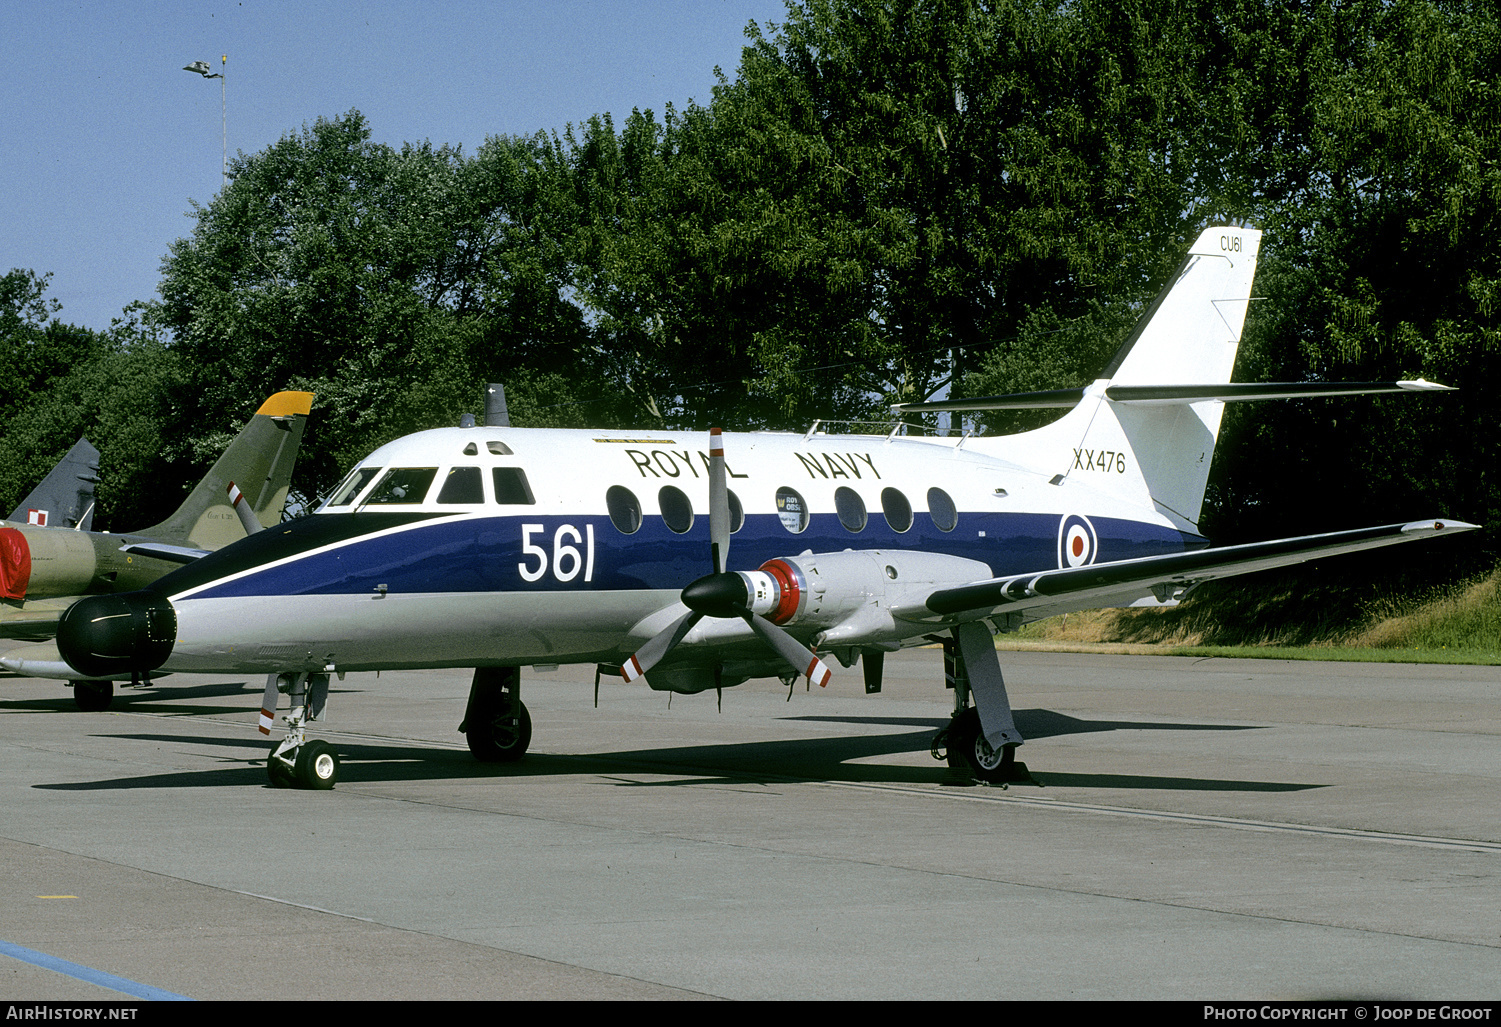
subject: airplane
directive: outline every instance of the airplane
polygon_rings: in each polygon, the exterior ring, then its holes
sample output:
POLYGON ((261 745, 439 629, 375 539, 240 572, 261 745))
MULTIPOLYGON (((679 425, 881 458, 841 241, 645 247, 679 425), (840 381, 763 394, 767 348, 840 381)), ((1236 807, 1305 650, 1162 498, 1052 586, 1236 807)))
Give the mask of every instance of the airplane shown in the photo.
POLYGON ((1205 230, 1099 378, 1082 389, 966 401, 983 407, 1068 407, 1058 421, 1034 430, 1001 437, 877 435, 532 429, 474 425, 423 431, 384 445, 358 464, 315 513, 230 545, 135 592, 86 598, 67 610, 48 658, 32 662, 37 675, 88 677, 168 671, 266 674, 259 730, 270 735, 282 691, 290 695, 285 734, 266 760, 271 785, 331 789, 339 776, 338 752, 307 732, 325 711, 331 675, 383 669, 475 668, 461 730, 480 761, 518 760, 531 744, 531 718, 520 696, 520 667, 583 663, 666 692, 694 693, 768 676, 827 684, 831 665, 862 663, 866 691, 879 691, 885 653, 941 642, 956 710, 933 744, 958 771, 989 784, 1029 779, 992 635, 1059 612, 1180 598, 1203 581, 1474 529, 1447 517, 1216 548, 1197 529, 1209 466, 1225 402, 1375 392, 1432 393, 1446 388, 1422 382, 1230 384, 1262 233, 1231 225, 1205 230))
POLYGON ((85 438, 80 438, 36 488, 21 501, 6 522, 0 522, 0 526, 11 524, 26 524, 48 527, 76 528, 83 531, 90 531, 94 508, 94 486, 98 481, 99 451, 85 438))
MULTIPOLYGON (((64 528, 50 517, 43 523, 0 525, 0 637, 19 639, 50 639, 64 611, 83 595, 138 590, 172 570, 279 521, 313 396, 305 392, 281 392, 267 399, 184 502, 165 521, 136 533, 118 534, 85 530, 81 518, 75 528, 64 528)), ((70 679, 76 704, 87 711, 108 708, 114 694, 111 680, 78 680, 70 679)))

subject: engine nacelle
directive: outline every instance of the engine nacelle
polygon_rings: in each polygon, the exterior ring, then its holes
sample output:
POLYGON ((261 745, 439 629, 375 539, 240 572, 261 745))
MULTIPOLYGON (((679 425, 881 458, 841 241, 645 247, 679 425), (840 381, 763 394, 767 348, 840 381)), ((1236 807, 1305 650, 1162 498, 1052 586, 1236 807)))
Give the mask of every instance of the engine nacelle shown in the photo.
POLYGON ((779 625, 803 624, 830 627, 868 616, 872 609, 885 611, 916 594, 925 594, 939 587, 948 587, 993 577, 991 568, 982 562, 934 553, 896 550, 848 550, 840 552, 777 558, 766 562, 755 572, 739 572, 748 589, 750 609, 779 625))

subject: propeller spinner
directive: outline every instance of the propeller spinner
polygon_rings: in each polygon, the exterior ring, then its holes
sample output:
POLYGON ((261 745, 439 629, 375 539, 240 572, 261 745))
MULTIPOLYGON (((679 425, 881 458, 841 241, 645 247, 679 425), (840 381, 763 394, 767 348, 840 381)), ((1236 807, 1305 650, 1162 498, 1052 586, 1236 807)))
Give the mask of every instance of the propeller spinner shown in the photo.
POLYGON ((711 557, 712 573, 690 583, 681 593, 681 600, 689 611, 646 642, 621 667, 621 675, 628 683, 637 680, 664 658, 704 616, 723 618, 739 617, 797 673, 824 688, 832 676, 831 670, 819 657, 785 631, 753 609, 752 582, 742 573, 726 571, 731 523, 721 429, 711 427, 709 472, 711 557))

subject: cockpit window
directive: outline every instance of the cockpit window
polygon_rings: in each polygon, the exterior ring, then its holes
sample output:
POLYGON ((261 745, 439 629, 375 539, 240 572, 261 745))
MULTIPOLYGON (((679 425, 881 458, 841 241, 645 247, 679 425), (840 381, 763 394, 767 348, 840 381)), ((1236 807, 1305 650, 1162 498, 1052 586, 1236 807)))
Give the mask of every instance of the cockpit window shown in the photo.
POLYGON ((415 505, 423 502, 437 472, 437 467, 422 468, 392 468, 381 478, 362 505, 415 505))
POLYGON ((480 504, 484 502, 482 474, 478 466, 462 466, 450 468, 437 498, 438 504, 480 504))
POLYGON ((535 505, 535 499, 523 469, 516 467, 496 467, 492 470, 496 503, 503 505, 535 505))
POLYGON ((358 469, 351 473, 339 487, 326 505, 330 507, 348 506, 360 492, 381 470, 377 467, 366 467, 358 469))

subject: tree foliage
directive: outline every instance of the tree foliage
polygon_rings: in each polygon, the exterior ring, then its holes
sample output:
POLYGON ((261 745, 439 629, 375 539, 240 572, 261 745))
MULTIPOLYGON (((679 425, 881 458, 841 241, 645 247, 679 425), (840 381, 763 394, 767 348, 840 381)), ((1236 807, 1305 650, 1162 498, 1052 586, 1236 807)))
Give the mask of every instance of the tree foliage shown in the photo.
MULTIPOLYGON (((1501 182, 1501 20, 1491 5, 1465 0, 1393 0, 1276 4, 1258 0, 791 0, 782 24, 749 27, 740 65, 702 106, 594 117, 560 131, 489 139, 473 153, 429 143, 377 144, 359 111, 319 120, 232 164, 230 181, 162 261, 161 297, 99 335, 60 325, 43 276, 15 270, 0 283, 4 373, 19 386, 0 396, 7 440, 0 489, 12 489, 78 426, 120 433, 106 460, 146 481, 204 466, 269 392, 303 387, 319 394, 295 484, 314 496, 376 444, 479 408, 484 382, 504 382, 516 423, 664 428, 802 427, 815 418, 883 418, 891 401, 1079 386, 1098 372, 1204 225, 1232 220, 1264 229, 1261 271, 1237 370, 1238 381, 1427 378, 1461 386, 1451 396, 1233 405, 1226 416, 1205 523, 1225 541, 1347 525, 1352 508, 1401 519, 1440 512, 1496 525, 1498 467, 1489 397, 1496 375, 1501 255, 1494 243, 1501 182)), ((1493 532, 1477 551, 1494 561, 1493 532)))

